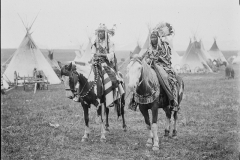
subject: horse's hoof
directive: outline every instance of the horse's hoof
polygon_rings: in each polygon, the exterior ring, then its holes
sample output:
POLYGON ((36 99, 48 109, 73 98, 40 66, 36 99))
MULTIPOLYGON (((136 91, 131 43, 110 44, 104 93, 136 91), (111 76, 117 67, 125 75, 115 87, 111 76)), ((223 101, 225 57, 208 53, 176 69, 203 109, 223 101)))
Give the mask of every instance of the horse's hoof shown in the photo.
POLYGON ((128 131, 127 130, 127 127, 125 127, 127 126, 123 127, 124 132, 128 131))
POLYGON ((158 151, 159 149, 159 147, 157 146, 153 146, 152 150, 154 151, 158 151))
POLYGON ((147 141, 146 146, 148 147, 152 147, 153 144, 152 143, 148 143, 147 141))
POLYGON ((166 130, 165 128, 165 132, 164 137, 169 137, 169 130, 166 130))
POLYGON ((82 138, 81 142, 87 142, 88 140, 88 138, 82 138))
POLYGON ((153 138, 149 138, 147 141, 146 146, 148 147, 152 147, 153 145, 153 138))
POLYGON ((102 138, 101 137, 100 142, 105 143, 106 142, 106 138, 102 138))
POLYGON ((177 130, 173 130, 172 137, 172 138, 177 137, 177 130))
POLYGON ((110 132, 109 128, 107 126, 105 129, 106 132, 110 132))

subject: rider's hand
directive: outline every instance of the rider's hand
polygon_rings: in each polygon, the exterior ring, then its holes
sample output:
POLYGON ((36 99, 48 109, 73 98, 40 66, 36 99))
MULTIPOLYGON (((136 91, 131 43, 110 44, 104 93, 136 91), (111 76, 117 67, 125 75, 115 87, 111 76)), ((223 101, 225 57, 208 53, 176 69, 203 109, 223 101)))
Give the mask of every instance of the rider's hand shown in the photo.
POLYGON ((150 55, 150 59, 154 59, 156 58, 152 55, 150 55))

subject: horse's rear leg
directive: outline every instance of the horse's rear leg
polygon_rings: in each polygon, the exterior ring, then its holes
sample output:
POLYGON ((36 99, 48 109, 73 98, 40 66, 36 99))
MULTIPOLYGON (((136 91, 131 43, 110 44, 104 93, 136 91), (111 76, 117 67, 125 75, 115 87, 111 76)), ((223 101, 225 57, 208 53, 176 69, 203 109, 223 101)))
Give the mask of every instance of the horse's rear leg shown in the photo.
POLYGON ((123 95, 120 102, 121 108, 121 112, 123 123, 123 129, 125 133, 127 130, 127 126, 125 120, 124 114, 125 114, 124 110, 125 104, 125 98, 124 100, 125 95, 123 95))
POLYGON ((165 111, 166 117, 166 127, 164 136, 167 137, 169 137, 169 135, 171 128, 171 114, 170 107, 166 107, 162 109, 165 111))
POLYGON ((149 118, 148 108, 143 105, 139 104, 139 109, 142 114, 144 117, 146 125, 147 128, 149 133, 148 138, 146 145, 146 146, 151 147, 152 147, 153 143, 153 133, 151 129, 151 126, 149 118))
POLYGON ((82 105, 84 112, 85 127, 85 129, 84 136, 83 136, 81 141, 83 142, 88 141, 90 132, 89 125, 89 107, 87 105, 83 104, 82 105))
POLYGON ((173 128, 174 126, 172 136, 173 138, 177 138, 177 122, 178 116, 177 115, 177 111, 174 111, 173 118, 174 116, 174 123, 173 128))

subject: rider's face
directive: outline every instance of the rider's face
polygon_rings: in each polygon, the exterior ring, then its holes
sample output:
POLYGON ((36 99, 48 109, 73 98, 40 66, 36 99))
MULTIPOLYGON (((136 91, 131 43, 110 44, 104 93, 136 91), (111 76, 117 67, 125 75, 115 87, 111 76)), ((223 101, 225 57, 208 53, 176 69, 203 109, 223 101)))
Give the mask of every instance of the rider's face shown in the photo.
POLYGON ((151 38, 151 42, 154 46, 155 45, 158 43, 158 39, 156 35, 152 34, 150 38, 151 38))
POLYGON ((100 30, 98 33, 99 38, 101 39, 105 39, 105 31, 104 30, 100 30))

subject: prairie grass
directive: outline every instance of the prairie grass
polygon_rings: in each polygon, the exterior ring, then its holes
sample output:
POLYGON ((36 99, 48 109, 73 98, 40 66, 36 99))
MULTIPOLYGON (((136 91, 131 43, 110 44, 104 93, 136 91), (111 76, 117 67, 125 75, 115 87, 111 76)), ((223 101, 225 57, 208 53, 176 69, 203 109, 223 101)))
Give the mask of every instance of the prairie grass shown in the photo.
POLYGON ((96 114, 95 109, 91 106, 90 117, 90 124, 91 132, 89 141, 84 143, 80 142, 84 132, 84 126, 83 111, 80 104, 66 98, 63 84, 49 86, 49 90, 37 91, 35 95, 32 91, 24 91, 20 88, 11 91, 1 98, 1 160, 16 159, 43 159, 66 160, 64 159, 103 160, 127 160, 153 160, 157 159, 186 160, 202 159, 209 160, 234 160, 238 159, 239 150, 238 146, 240 141, 239 136, 239 108, 240 104, 239 99, 239 82, 240 84, 239 66, 235 66, 236 72, 236 78, 229 80, 224 79, 224 69, 222 68, 221 72, 213 74, 181 74, 185 83, 185 95, 181 105, 178 124, 178 139, 164 139, 163 137, 165 126, 165 116, 163 111, 159 110, 158 126, 159 126, 158 134, 160 139, 160 150, 155 152, 145 146, 147 139, 147 131, 143 117, 139 111, 134 112, 127 108, 128 100, 125 109, 126 121, 128 128, 127 132, 123 131, 121 118, 117 119, 117 116, 112 107, 110 110, 110 132, 106 135, 107 143, 100 143, 100 126, 95 123, 96 114))

